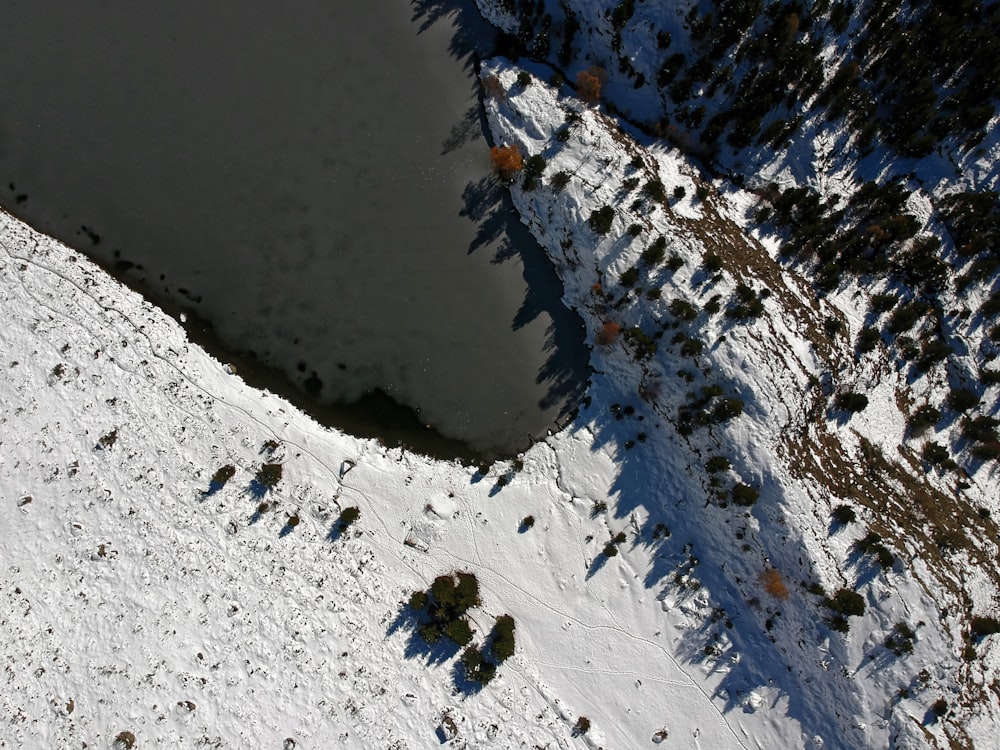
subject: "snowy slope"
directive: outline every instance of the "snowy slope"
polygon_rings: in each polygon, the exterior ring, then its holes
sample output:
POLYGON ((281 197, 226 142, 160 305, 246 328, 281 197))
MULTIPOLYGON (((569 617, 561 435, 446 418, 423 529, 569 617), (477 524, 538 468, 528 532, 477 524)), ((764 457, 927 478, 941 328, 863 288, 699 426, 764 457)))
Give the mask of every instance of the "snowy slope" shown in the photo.
POLYGON ((855 417, 826 409, 830 374, 851 358, 849 347, 822 334, 823 318, 837 314, 851 321, 858 306, 848 298, 817 304, 803 281, 778 266, 765 247, 746 237, 738 224, 741 194, 691 201, 700 175, 675 152, 641 146, 604 115, 545 85, 545 67, 527 87, 517 81, 518 70, 500 62, 484 67, 484 76, 498 76, 505 94, 486 99, 495 141, 547 159, 541 187, 525 192, 518 179, 511 188, 516 205, 565 278, 568 299, 596 333, 608 320, 658 338, 657 354, 643 361, 636 346, 617 342, 595 348, 595 389, 603 403, 633 403, 646 424, 657 423, 674 488, 658 487, 645 445, 628 448, 629 430, 609 425, 609 439, 618 439, 622 475, 643 483, 641 504, 655 512, 681 506, 696 543, 702 568, 714 568, 712 594, 729 615, 741 614, 734 648, 753 673, 775 679, 775 665, 785 662, 784 690, 795 699, 788 710, 832 746, 911 746, 910 734, 968 742, 977 723, 991 724, 999 713, 995 695, 980 692, 996 678, 992 651, 963 663, 963 616, 996 613, 997 586, 991 563, 997 553, 995 528, 987 518, 973 558, 942 560, 927 519, 922 536, 911 529, 889 570, 883 570, 852 545, 866 533, 864 527, 838 528, 829 515, 837 504, 853 503, 862 521, 880 525, 879 507, 913 501, 911 482, 934 504, 955 504, 955 524, 962 529, 977 506, 995 510, 994 473, 982 471, 953 501, 934 481, 911 476, 896 466, 874 481, 858 468, 873 443, 891 457, 902 441, 903 417, 894 404, 895 380, 875 371, 858 384, 874 405, 855 417), (744 402, 743 416, 686 434, 677 418, 697 389, 715 385, 744 402), (821 598, 791 585, 820 582, 828 593, 846 587, 862 592, 869 610, 845 636, 824 627, 821 598), (702 468, 710 455, 725 455, 733 465, 728 480, 758 487, 761 499, 750 513, 727 502, 726 486, 702 468), (703 311, 713 296, 732 309, 738 282, 758 291, 764 314, 748 320, 703 311), (772 565, 790 584, 790 600, 763 604, 748 585, 772 565), (897 658, 880 646, 899 621, 919 630, 913 655, 897 658), (640 254, 661 234, 684 263, 674 272, 642 261, 640 254), (964 709, 951 715, 952 724, 926 721, 926 709, 941 693, 957 693, 964 709), (643 197, 641 186, 653 176, 661 180, 669 197, 677 185, 685 187, 685 197, 659 202, 643 197), (606 238, 595 232, 587 220, 604 205, 615 210, 606 238), (697 354, 685 356, 673 340, 677 330, 705 345, 697 354), (679 320, 669 304, 681 298, 700 311, 690 323, 679 320), (702 262, 707 251, 721 256, 722 273, 707 272, 702 262), (756 621, 775 643, 754 643, 751 623, 756 621), (560 171, 572 176, 560 191, 550 181, 560 171), (621 278, 631 267, 639 271, 634 290, 621 278), (643 229, 634 239, 626 229, 635 224, 643 229))
POLYGON ((616 447, 601 440, 596 411, 525 455, 522 470, 497 464, 484 479, 474 469, 387 449, 322 428, 273 395, 254 391, 195 346, 176 323, 76 254, 3 215, 1 268, 4 311, 3 441, 0 459, 4 535, 0 555, 5 574, 0 623, 7 683, 0 713, 0 747, 110 747, 122 731, 134 733, 138 746, 285 747, 431 747, 450 734, 446 713, 458 731, 449 747, 640 747, 668 735, 675 746, 720 748, 797 746, 802 737, 780 689, 741 675, 736 655, 706 658, 702 645, 714 640, 710 594, 693 586, 683 538, 656 543, 645 533, 645 510, 621 507, 616 447), (458 568, 479 575, 484 607, 474 617, 483 634, 494 616, 509 611, 517 622, 517 652, 490 686, 475 695, 455 691, 455 656, 429 656, 406 626, 404 601, 436 576, 458 568), (251 480, 262 462, 283 463, 281 484, 263 499, 273 507, 259 514, 251 480), (353 534, 330 540, 340 510, 352 504, 362 512, 353 534), (207 495, 214 470, 229 463, 238 471, 225 487, 207 495), (622 530, 629 539, 615 559, 598 554, 608 538, 622 530), (649 579, 656 569, 686 570, 684 587, 649 579), (574 737, 573 726, 581 714, 593 722, 589 733, 574 737), (530 513, 538 520, 533 528, 518 534, 519 521, 530 513), (610 504, 608 512, 592 512, 598 500, 610 504), (269 439, 281 443, 272 456, 264 445, 269 439))

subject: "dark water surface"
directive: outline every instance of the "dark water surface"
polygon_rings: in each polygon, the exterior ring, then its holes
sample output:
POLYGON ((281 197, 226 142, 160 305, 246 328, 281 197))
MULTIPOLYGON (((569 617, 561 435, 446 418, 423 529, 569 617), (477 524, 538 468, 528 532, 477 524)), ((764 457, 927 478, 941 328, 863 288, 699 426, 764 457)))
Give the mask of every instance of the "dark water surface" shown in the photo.
MULTIPOLYGON (((473 71, 475 53, 488 54, 493 38, 470 2, 435 2, 319 0, 218 2, 16 1, 4 3, 0 42, 0 203, 25 220, 116 269, 156 300, 185 308, 209 324, 224 357, 250 353, 297 383, 294 400, 325 421, 436 453, 463 454, 463 446, 436 438, 422 423, 487 455, 515 451, 580 400, 586 374, 581 323, 558 302, 562 291, 550 266, 491 179, 473 71), (393 409, 379 391, 414 411, 393 409), (341 407, 368 394, 360 408, 341 407)), ((250 367, 251 380, 275 388, 274 372, 250 367)))

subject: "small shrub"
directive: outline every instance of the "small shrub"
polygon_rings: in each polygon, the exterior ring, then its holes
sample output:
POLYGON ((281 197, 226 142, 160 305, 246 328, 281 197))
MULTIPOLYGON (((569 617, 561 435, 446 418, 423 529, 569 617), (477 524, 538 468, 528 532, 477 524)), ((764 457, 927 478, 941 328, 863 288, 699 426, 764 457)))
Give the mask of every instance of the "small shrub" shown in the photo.
POLYGON ((562 170, 553 175, 550 179, 550 185, 556 193, 560 192, 568 185, 571 176, 568 171, 562 170))
POLYGON ((940 698, 934 702, 931 707, 931 713, 937 718, 943 717, 948 712, 948 703, 945 698, 940 698))
POLYGON ((509 615, 505 614, 498 617, 494 626, 491 650, 493 656, 500 665, 515 653, 515 623, 513 618, 509 615))
POLYGON ((274 489, 278 484, 282 477, 282 464, 278 463, 268 463, 262 465, 256 474, 255 479, 262 487, 269 489, 274 489))
POLYGON ((356 507, 352 506, 343 509, 339 517, 338 522, 340 533, 344 533, 349 527, 359 519, 360 515, 360 510, 356 507))
POLYGON ((711 193, 711 189, 708 185, 704 183, 700 183, 696 188, 695 195, 701 202, 708 198, 711 193))
POLYGON ((974 616, 971 620, 971 630, 973 634, 978 637, 983 637, 994 634, 1000 633, 1000 621, 991 617, 986 617, 974 616))
POLYGON ((922 449, 922 458, 930 464, 934 465, 946 470, 952 470, 957 468, 957 464, 952 458, 947 448, 935 442, 927 442, 922 449))
POLYGON ((531 528, 535 525, 535 520, 532 515, 528 515, 522 519, 520 526, 521 530, 526 530, 531 528))
POLYGON ((759 490, 743 483, 738 483, 731 489, 731 497, 733 502, 738 506, 747 507, 753 506, 759 499, 759 490))
POLYGON ((606 557, 611 558, 617 556, 619 552, 617 546, 610 542, 606 544, 602 551, 606 557))
POLYGON ((853 413, 863 411, 868 405, 868 398, 863 394, 855 392, 842 392, 836 396, 835 401, 836 408, 853 413))
POLYGON ((523 88, 527 88, 532 82, 532 77, 529 73, 525 71, 519 72, 516 80, 518 85, 523 88))
POLYGON ((617 340, 621 332, 621 325, 612 321, 604 323, 601 328, 597 333, 595 337, 596 343, 600 345, 609 345, 617 340))
POLYGON ((680 298, 676 298, 670 302, 668 309, 673 316, 679 320, 684 321, 692 321, 697 317, 698 313, 697 309, 688 301, 680 298))
POLYGON ((217 470, 213 475, 211 479, 211 483, 220 487, 225 485, 235 474, 236 470, 235 466, 231 465, 225 465, 217 470))
POLYGON ((100 437, 98 441, 98 445, 101 450, 111 448, 116 443, 118 435, 118 430, 116 429, 100 437))
POLYGON ((825 605, 829 608, 838 613, 847 616, 864 616, 865 608, 864 598, 855 591, 846 588, 842 588, 837 591, 833 597, 826 600, 825 605))
POLYGON ((679 185, 674 188, 673 193, 673 197, 677 200, 681 200, 685 197, 686 193, 684 186, 679 185))
POLYGON ((775 568, 771 568, 764 571, 760 574, 759 579, 765 591, 772 596, 781 600, 786 600, 790 597, 790 593, 779 572, 775 568))
POLYGON ((717 423, 725 421, 739 417, 742 413, 743 409, 743 403, 739 398, 731 397, 719 399, 711 413, 711 420, 717 423))
POLYGON ((632 223, 627 229, 627 234, 632 237, 637 237, 641 234, 643 230, 643 226, 638 223, 632 223))
POLYGON ((642 252, 641 257, 642 261, 648 266, 654 266, 660 263, 665 258, 666 239, 661 235, 647 248, 642 252))
POLYGON ((877 346, 881 339, 881 335, 877 328, 869 327, 861 330, 858 336, 856 346, 859 353, 867 353, 874 350, 877 346))
POLYGON ((132 750, 136 743, 136 736, 130 731, 121 731, 115 738, 113 745, 114 750, 132 750))
POLYGON ((615 215, 614 209, 610 206, 606 206, 592 211, 587 223, 594 232, 601 236, 607 235, 612 226, 615 215))
POLYGON ((577 720, 574 726, 573 733, 576 737, 587 733, 591 726, 590 720, 585 716, 580 716, 577 720))
POLYGON ((580 98, 584 101, 591 104, 597 103, 600 99, 601 95, 601 89, 603 82, 606 78, 606 73, 600 68, 596 66, 592 66, 587 70, 578 72, 576 79, 577 91, 580 98))
POLYGON ((897 656, 901 656, 913 653, 913 641, 916 635, 915 631, 905 622, 899 622, 894 626, 893 631, 885 638, 884 645, 897 656))
POLYGON ((936 408, 928 404, 917 407, 907 420, 907 428, 911 435, 918 436, 939 422, 942 416, 941 412, 936 408))
POLYGON ((951 391, 946 400, 947 405, 956 412, 965 412, 973 408, 979 404, 980 399, 973 391, 962 388, 956 388, 951 391))
POLYGON ((523 169, 523 157, 517 145, 495 146, 491 148, 490 153, 491 165, 501 180, 508 183, 512 181, 515 175, 523 169))
POLYGON ((492 681, 496 674, 496 666, 491 662, 484 659, 482 654, 476 647, 469 647, 463 653, 461 661, 466 679, 481 685, 485 685, 492 681))
POLYGON ((721 257, 714 253, 707 253, 703 259, 703 265, 705 269, 711 273, 716 273, 722 269, 722 261, 721 257))
POLYGON ((834 508, 831 515, 836 522, 843 525, 847 525, 856 521, 856 512, 851 506, 843 504, 834 508))
POLYGON ((871 297, 869 309, 874 313, 879 314, 889 311, 894 307, 898 299, 894 294, 888 293, 875 294, 871 297))
POLYGON ((639 270, 634 266, 625 270, 621 275, 619 279, 621 285, 627 288, 631 288, 635 286, 639 279, 639 270))
POLYGON ((505 95, 505 91, 502 83, 497 75, 491 74, 482 79, 483 91, 488 98, 499 99, 505 95))

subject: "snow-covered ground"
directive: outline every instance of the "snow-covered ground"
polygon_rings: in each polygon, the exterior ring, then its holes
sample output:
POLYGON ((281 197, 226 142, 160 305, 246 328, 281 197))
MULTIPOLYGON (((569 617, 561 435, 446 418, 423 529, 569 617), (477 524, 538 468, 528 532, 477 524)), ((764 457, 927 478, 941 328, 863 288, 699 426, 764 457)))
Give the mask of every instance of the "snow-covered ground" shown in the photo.
POLYGON ((774 261, 775 248, 749 238, 741 221, 753 197, 711 184, 676 152, 635 140, 613 120, 546 84, 548 70, 538 66, 526 87, 512 64, 497 59, 482 66, 503 92, 484 101, 493 138, 547 160, 537 188, 511 187, 515 205, 563 278, 566 301, 596 334, 606 322, 646 332, 657 350, 637 357, 642 340, 619 332, 594 345, 589 400, 568 428, 488 471, 427 458, 323 428, 274 395, 249 388, 228 368, 188 341, 182 327, 73 251, 0 213, 0 296, 7 320, 0 330, 0 481, 3 584, 0 642, 7 687, 0 701, 0 748, 92 747, 161 747, 556 748, 847 748, 996 747, 998 661, 990 638, 974 640, 975 658, 962 659, 969 615, 997 616, 996 524, 965 509, 999 511, 995 471, 976 472, 960 492, 948 477, 893 470, 903 454, 903 416, 895 404, 900 383, 877 358, 843 372, 864 309, 847 293, 817 304, 803 281, 774 261), (516 653, 482 691, 466 691, 455 651, 427 648, 414 633, 405 602, 437 576, 459 569, 477 574, 483 605, 472 612, 479 643, 504 612, 516 619, 516 653), (832 628, 818 590, 856 589, 867 606, 843 634, 832 628), (852 418, 828 410, 829 390, 848 376, 872 405, 852 418), (711 410, 725 397, 740 399, 743 415, 684 430, 678 411, 711 410), (885 570, 853 546, 871 528, 883 533, 895 559, 885 570), (747 321, 727 316, 741 282, 754 291, 765 313, 747 321), (909 537, 885 527, 880 508, 914 502, 909 537), (972 547, 934 553, 932 540, 974 522, 972 547), (914 629, 913 653, 897 655, 883 644, 900 622, 914 629), (639 255, 661 235, 681 266, 642 262, 639 255), (260 465, 278 462, 282 481, 270 492, 253 485, 260 465), (603 205, 614 209, 609 233, 598 236, 587 221, 603 205), (821 331, 826 317, 841 316, 852 335, 839 340, 821 331), (752 507, 733 503, 731 491, 741 483, 760 491, 752 507), (343 508, 358 507, 361 518, 343 535, 335 530, 343 508), (857 523, 833 524, 830 511, 842 503, 857 511, 857 523), (642 186, 661 179, 668 200, 643 199, 642 186), (237 471, 223 488, 212 488, 212 474, 227 464, 237 471), (601 551, 619 531, 626 536, 613 557, 601 551), (729 469, 705 470, 711 457, 728 459, 729 469), (705 268, 706 254, 719 255, 720 271, 705 268), (559 171, 569 176, 561 191, 550 182, 559 171), (943 697, 948 707, 939 719, 930 708, 943 697), (637 269, 631 292, 621 275, 637 269))

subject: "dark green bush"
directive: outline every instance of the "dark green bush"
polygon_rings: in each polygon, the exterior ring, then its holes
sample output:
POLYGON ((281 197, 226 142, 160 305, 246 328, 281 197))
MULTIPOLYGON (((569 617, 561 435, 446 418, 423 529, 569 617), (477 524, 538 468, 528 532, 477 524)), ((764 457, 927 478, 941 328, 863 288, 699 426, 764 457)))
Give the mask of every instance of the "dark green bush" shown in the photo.
POLYGON ((722 269, 722 261, 721 257, 714 253, 707 253, 703 259, 703 265, 708 272, 712 273, 716 273, 722 269))
POLYGON ((831 515, 836 522, 844 525, 852 523, 856 520, 856 513, 852 507, 847 505, 842 504, 834 508, 831 515))
POLYGON ((977 406, 980 400, 979 396, 969 389, 961 388, 955 388, 949 394, 946 400, 947 405, 953 410, 959 412, 965 412, 977 406))
POLYGON ((759 490, 743 483, 738 483, 732 488, 731 495, 732 500, 737 506, 748 507, 752 506, 759 500, 759 490))
POLYGON ((865 612, 865 604, 864 599, 861 595, 854 591, 846 588, 842 588, 835 593, 833 597, 826 600, 825 605, 829 608, 838 613, 847 616, 862 616, 865 612))
POLYGON ((867 396, 861 393, 848 391, 839 393, 835 398, 835 407, 841 410, 856 413, 864 410, 867 406, 869 402, 867 396))
POLYGON ((881 339, 881 335, 877 328, 872 327, 868 327, 861 330, 858 335, 856 347, 859 353, 867 353, 874 350, 881 339))
POLYGON ((211 479, 211 483, 220 487, 225 485, 235 474, 235 466, 231 465, 225 465, 217 470, 213 475, 211 479))
POLYGON ((648 266, 653 266, 660 263, 665 258, 665 250, 667 242, 664 236, 659 236, 651 245, 642 252, 641 257, 642 261, 648 266))
POLYGON ((494 627, 492 640, 491 653, 498 663, 501 664, 513 655, 515 651, 515 623, 513 618, 509 615, 505 614, 497 618, 494 627))
POLYGON ((601 208, 593 210, 588 220, 588 224, 595 233, 602 236, 607 234, 611 229, 615 216, 615 212, 613 208, 609 206, 605 206, 601 208))
POLYGON ((725 471, 729 469, 731 465, 729 459, 723 456, 713 456, 708 459, 705 465, 706 470, 710 473, 715 473, 725 471))
POLYGON ((942 414, 939 410, 929 404, 925 404, 916 408, 907 420, 907 428, 911 435, 917 436, 923 433, 930 427, 934 426, 940 421, 942 414))
POLYGON ((262 465, 256 474, 256 481, 262 486, 268 489, 273 489, 280 481, 282 477, 282 464, 276 463, 270 463, 262 465))
POLYGON ((550 179, 550 184, 554 191, 558 193, 559 192, 566 187, 570 180, 570 175, 567 171, 563 170, 554 174, 550 179))
POLYGON ((970 623, 972 634, 978 637, 983 637, 994 634, 1000 633, 1000 622, 995 618, 989 617, 973 616, 970 623))

